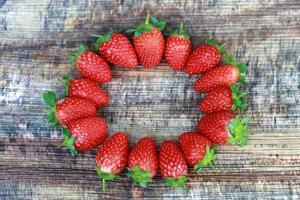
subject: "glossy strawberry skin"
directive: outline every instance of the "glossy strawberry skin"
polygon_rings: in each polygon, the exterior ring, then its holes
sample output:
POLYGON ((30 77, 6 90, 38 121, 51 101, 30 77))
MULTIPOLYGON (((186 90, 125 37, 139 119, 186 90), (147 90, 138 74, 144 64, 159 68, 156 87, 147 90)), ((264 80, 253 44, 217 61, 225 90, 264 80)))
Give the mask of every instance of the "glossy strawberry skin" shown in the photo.
POLYGON ((180 147, 183 152, 185 157, 188 164, 193 167, 201 161, 204 157, 206 153, 206 148, 207 146, 211 148, 212 144, 210 140, 196 132, 184 132, 186 133, 182 133, 179 137, 179 141, 180 147))
POLYGON ((223 111, 231 111, 231 108, 233 104, 232 93, 231 89, 226 87, 219 87, 221 88, 216 88, 216 89, 209 92, 200 103, 199 105, 199 109, 203 112, 205 113, 209 113, 223 111))
POLYGON ((72 121, 69 125, 68 128, 70 132, 70 137, 76 137, 76 139, 74 143, 73 144, 77 151, 80 152, 91 150, 101 144, 106 138, 108 134, 108 133, 105 120, 102 119, 97 117, 87 117, 89 118, 84 118, 72 121))
POLYGON ((164 179, 169 177, 177 179, 179 176, 183 176, 187 175, 187 164, 182 151, 179 149, 175 143, 169 140, 167 140, 162 143, 160 147, 159 158, 159 168, 161 175, 164 179))
POLYGON ((118 65, 121 67, 128 68, 133 68, 137 67, 138 63, 138 60, 134 49, 132 45, 126 36, 120 33, 113 33, 110 40, 106 42, 104 42, 100 45, 99 50, 100 54, 104 59, 113 64, 118 65))
POLYGON ((207 72, 195 82, 194 86, 194 90, 200 93, 206 93, 220 87, 229 87, 233 84, 238 82, 239 80, 239 70, 235 67, 226 63, 212 69, 207 72))
POLYGON ((69 81, 69 96, 75 96, 85 98, 91 101, 98 107, 106 105, 109 101, 109 97, 106 92, 102 89, 94 82, 88 79, 84 78, 76 78, 69 81))
POLYGON ((139 36, 135 36, 133 40, 135 50, 141 63, 144 67, 149 68, 153 67, 159 64, 163 56, 164 51, 165 47, 165 41, 163 35, 159 29, 153 27, 151 31, 142 33, 143 34, 139 36))
POLYGON ((221 60, 221 55, 219 51, 218 51, 216 47, 206 44, 205 44, 196 48, 192 53, 187 62, 186 67, 186 72, 190 75, 202 74, 219 64, 221 60))
POLYGON ((106 83, 112 80, 112 74, 108 64, 107 63, 104 59, 90 51, 84 51, 82 54, 77 57, 76 63, 76 67, 78 71, 82 74, 82 76, 91 80, 98 83, 106 83))
POLYGON ((165 56, 167 62, 169 66, 175 70, 183 70, 192 50, 192 46, 191 41, 183 36, 176 35, 172 35, 167 39, 166 43, 165 56))
POLYGON ((97 153, 96 160, 96 164, 104 173, 108 173, 115 174, 122 172, 126 166, 129 152, 129 148, 128 137, 125 133, 121 132, 117 132, 108 139, 99 149, 97 153))
POLYGON ((131 151, 129 155, 128 161, 128 165, 131 170, 134 166, 138 166, 141 169, 145 171, 150 171, 152 176, 150 177, 154 177, 157 174, 158 170, 158 154, 156 149, 156 145, 154 140, 148 137, 146 137, 139 140, 139 141, 131 151))
POLYGON ((56 107, 56 117, 61 125, 68 125, 71 121, 82 118, 96 116, 97 111, 94 103, 84 98, 78 97, 67 97, 57 102, 56 107))
POLYGON ((227 144, 228 139, 231 137, 230 130, 229 132, 228 125, 230 122, 236 115, 235 113, 226 111, 221 111, 223 112, 216 112, 207 114, 202 117, 198 123, 197 126, 198 131, 204 136, 208 138, 215 144, 227 144))

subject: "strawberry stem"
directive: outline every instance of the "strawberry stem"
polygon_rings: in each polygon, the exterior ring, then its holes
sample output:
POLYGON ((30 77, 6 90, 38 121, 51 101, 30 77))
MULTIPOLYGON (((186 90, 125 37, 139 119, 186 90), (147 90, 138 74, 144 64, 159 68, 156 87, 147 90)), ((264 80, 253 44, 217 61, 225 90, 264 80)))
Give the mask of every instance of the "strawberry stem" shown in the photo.
POLYGON ((102 179, 102 191, 105 192, 106 190, 106 183, 105 179, 102 179))
POLYGON ((197 165, 195 165, 194 170, 198 173, 200 173, 204 167, 210 166, 214 171, 216 170, 214 165, 213 162, 213 161, 217 159, 216 152, 216 146, 214 146, 211 150, 209 146, 206 147, 206 152, 204 157, 203 159, 199 161, 197 165))
POLYGON ((129 177, 133 179, 134 183, 135 183, 139 184, 142 188, 146 188, 148 184, 153 182, 152 177, 152 175, 150 171, 146 171, 141 169, 136 165, 131 169, 127 169, 129 170, 128 175, 129 177))
POLYGON ((186 184, 187 179, 186 176, 179 176, 178 178, 174 178, 170 177, 166 178, 166 182, 168 186, 176 188, 174 187, 180 187, 186 190, 187 189, 186 184))
POLYGON ((146 25, 150 24, 149 23, 150 17, 150 13, 148 12, 146 17, 145 24, 146 25))

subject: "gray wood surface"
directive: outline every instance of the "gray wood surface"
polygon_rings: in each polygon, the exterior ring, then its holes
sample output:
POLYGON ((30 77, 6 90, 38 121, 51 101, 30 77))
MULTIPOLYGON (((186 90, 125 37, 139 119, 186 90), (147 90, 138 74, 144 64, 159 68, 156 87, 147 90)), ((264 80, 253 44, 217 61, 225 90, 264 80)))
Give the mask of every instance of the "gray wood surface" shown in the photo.
MULTIPOLYGON (((78 2, 67 0, 0 0, 0 199, 143 199, 300 199, 300 193, 300 67, 300 1, 237 1, 233 0, 221 1, 153 1, 105 1, 87 0, 78 2), (217 172, 207 170, 198 175, 190 171, 189 192, 167 188, 159 176, 147 190, 135 188, 124 173, 116 180, 107 184, 107 192, 101 192, 101 183, 93 169, 96 151, 89 152, 72 159, 66 150, 55 148, 61 139, 60 129, 53 129, 46 121, 42 112, 45 106, 41 101, 41 94, 47 90, 53 90, 62 95, 63 89, 58 80, 64 75, 79 75, 71 70, 67 55, 78 48, 79 43, 92 42, 91 33, 105 33, 110 27, 125 29, 143 21, 147 11, 160 17, 167 17, 171 26, 176 27, 182 20, 191 34, 194 47, 203 42, 208 35, 214 33, 219 40, 227 43, 227 49, 239 59, 249 65, 249 108, 244 114, 253 118, 251 133, 248 146, 242 148, 231 146, 222 146, 218 148, 219 158, 216 162, 217 172)), ((120 130, 125 131, 129 134, 131 143, 146 135, 155 137, 158 144, 165 138, 175 139, 182 131, 193 130, 201 114, 196 107, 202 97, 196 94, 191 87, 195 80, 180 72, 174 72, 163 62, 159 67, 147 70, 142 68, 130 71, 113 67, 113 81, 102 86, 110 93, 111 101, 108 107, 99 111, 99 115, 104 116, 109 124, 110 133, 120 130)))

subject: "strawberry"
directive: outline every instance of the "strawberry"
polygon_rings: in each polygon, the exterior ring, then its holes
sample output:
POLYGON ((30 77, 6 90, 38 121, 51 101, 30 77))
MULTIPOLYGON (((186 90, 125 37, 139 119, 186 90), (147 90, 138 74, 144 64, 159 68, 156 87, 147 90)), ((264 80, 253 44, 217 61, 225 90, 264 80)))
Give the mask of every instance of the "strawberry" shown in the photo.
POLYGON ((157 174, 158 168, 158 153, 157 155, 156 145, 154 140, 148 137, 145 137, 139 140, 139 141, 132 150, 129 155, 128 161, 129 171, 128 175, 133 179, 135 183, 138 183, 141 187, 146 188, 148 183, 152 183, 152 178, 157 174))
POLYGON ((182 152, 177 146, 175 143, 169 140, 167 140, 162 143, 160 147, 159 158, 159 166, 160 172, 163 178, 165 178, 168 185, 172 187, 181 187, 186 188, 185 184, 187 177, 186 179, 187 171, 187 165, 186 161, 182 152))
POLYGON ((214 170, 215 168, 212 162, 214 160, 217 158, 215 150, 215 148, 211 148, 212 144, 210 140, 196 132, 184 132, 186 133, 182 133, 179 137, 179 143, 188 164, 193 167, 197 173, 201 172, 203 168, 207 166, 211 166, 214 170))
POLYGON ((199 108, 202 112, 207 113, 222 111, 233 111, 245 109, 247 106, 247 93, 241 93, 239 90, 239 84, 232 84, 229 89, 228 87, 223 87, 217 88, 209 92, 205 98, 200 102, 199 107, 199 108))
POLYGON ((99 52, 102 57, 107 61, 113 64, 118 65, 121 67, 128 68, 133 68, 137 67, 138 63, 137 57, 134 49, 132 45, 126 36, 120 33, 111 33, 113 32, 103 35, 98 35, 98 38, 96 44, 99 48, 99 52))
POLYGON ((64 126, 68 125, 70 122, 77 119, 95 116, 97 112, 95 104, 87 99, 79 97, 68 97, 56 102, 56 97, 55 93, 51 92, 48 91, 43 94, 43 99, 45 103, 49 106, 50 106, 50 109, 46 110, 47 114, 47 118, 49 122, 55 125, 58 123, 64 126))
POLYGON ((239 82, 243 84, 246 84, 247 82, 244 76, 246 74, 243 74, 247 71, 247 67, 245 64, 237 63, 236 61, 232 56, 228 54, 224 54, 223 58, 226 63, 229 63, 227 64, 222 64, 212 69, 207 72, 195 82, 194 87, 195 91, 200 92, 206 93, 211 91, 219 87, 229 87, 233 84, 239 82))
POLYGON ((102 181, 102 188, 104 192, 105 190, 105 181, 108 180, 112 180, 116 178, 118 173, 119 173, 123 171, 127 164, 128 155, 129 151, 129 146, 128 137, 125 133, 121 132, 117 132, 106 141, 99 149, 97 153, 96 160, 96 165, 95 169, 98 175, 101 177, 102 181))
POLYGON ((79 51, 72 54, 69 58, 71 62, 73 67, 76 65, 77 70, 81 73, 82 76, 98 83, 106 83, 112 80, 112 73, 107 63, 104 59, 90 51, 89 51, 82 45, 80 45, 80 47, 79 51))
POLYGON ((136 52, 141 63, 144 67, 149 68, 153 67, 159 64, 163 56, 164 51, 165 47, 165 43, 163 35, 161 31, 162 30, 164 29, 166 22, 164 21, 160 21, 154 17, 151 17, 151 19, 152 23, 149 23, 149 19, 150 15, 148 13, 146 20, 144 24, 139 25, 135 28, 128 30, 128 32, 134 32, 134 36, 133 41, 136 52))
POLYGON ((84 78, 77 78, 71 79, 68 77, 64 77, 65 82, 66 80, 65 86, 66 94, 70 96, 75 96, 85 98, 89 100, 95 104, 98 107, 106 105, 109 101, 109 97, 106 92, 102 89, 94 82, 88 79, 84 78))
POLYGON ((210 38, 207 40, 207 44, 201 45, 194 50, 188 60, 186 66, 186 71, 189 75, 193 75, 205 73, 205 72, 219 64, 221 60, 222 56, 223 52, 224 53, 223 49, 223 45, 220 46, 210 38))
POLYGON ((70 151, 73 156, 77 155, 77 152, 82 152, 90 150, 96 147, 102 143, 106 138, 108 134, 105 121, 103 119, 96 117, 87 117, 89 118, 84 118, 72 121, 68 126, 68 129, 64 129, 64 142, 59 146, 66 146, 70 151))
POLYGON ((236 144, 240 146, 243 146, 247 144, 248 132, 249 127, 247 124, 250 120, 250 118, 245 118, 241 119, 240 116, 236 116, 236 114, 230 111, 224 111, 220 112, 210 113, 202 117, 198 123, 197 126, 198 131, 204 136, 208 138, 215 144, 236 144))
POLYGON ((189 36, 187 32, 183 29, 183 24, 181 23, 179 30, 176 31, 172 33, 171 34, 168 38, 166 42, 165 56, 166 60, 170 67, 174 69, 175 70, 182 70, 185 66, 187 60, 192 50, 192 45, 190 39, 189 41, 189 36))

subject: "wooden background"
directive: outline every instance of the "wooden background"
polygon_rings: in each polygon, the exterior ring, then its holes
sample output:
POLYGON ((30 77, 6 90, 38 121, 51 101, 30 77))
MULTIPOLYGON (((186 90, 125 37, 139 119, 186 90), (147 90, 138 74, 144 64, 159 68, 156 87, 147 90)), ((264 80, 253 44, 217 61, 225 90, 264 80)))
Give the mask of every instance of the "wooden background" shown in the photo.
MULTIPOLYGON (((108 1, 87 0, 78 2, 69 0, 0 0, 0 199, 135 199, 300 199, 300 193, 300 59, 300 1, 240 1, 234 0, 218 1, 214 0, 202 1, 149 0, 141 1, 132 0, 108 1), (218 148, 219 158, 216 162, 217 172, 207 170, 199 175, 191 172, 188 184, 190 188, 188 193, 181 190, 167 188, 160 177, 155 178, 155 183, 145 190, 134 187, 124 173, 115 181, 108 183, 107 192, 101 192, 101 183, 93 169, 96 151, 83 154, 73 159, 66 150, 55 148, 61 140, 61 130, 51 128, 46 121, 42 112, 45 106, 41 101, 41 94, 47 90, 53 90, 62 95, 63 89, 58 80, 64 75, 79 75, 71 70, 67 55, 77 49, 80 43, 91 42, 90 33, 105 33, 110 27, 124 29, 143 21, 147 10, 159 17, 167 17, 171 26, 177 27, 182 20, 191 34, 194 46, 204 42, 208 35, 214 33, 220 41, 226 41, 228 50, 242 61, 247 63, 250 69, 248 75, 250 82, 248 89, 250 106, 244 114, 253 118, 249 145, 242 148, 231 146, 222 146, 218 148)), ((129 134, 131 143, 146 135, 154 136, 159 144, 165 137, 174 139, 183 131, 193 130, 201 114, 196 107, 202 97, 196 94, 191 87, 195 80, 180 72, 173 72, 163 63, 155 69, 147 70, 141 68, 131 71, 113 67, 113 81, 102 86, 110 93, 111 101, 108 107, 98 112, 104 116, 109 124, 110 133, 120 130, 125 131, 129 134)))

